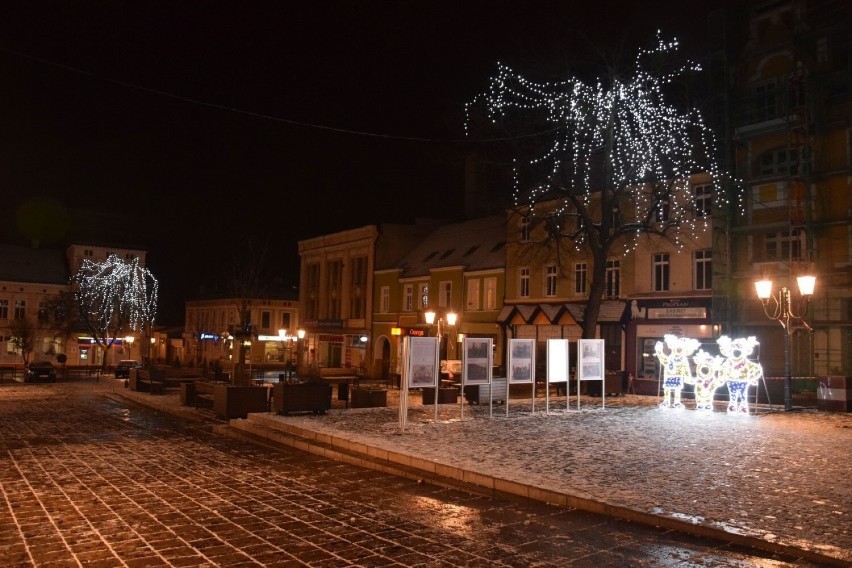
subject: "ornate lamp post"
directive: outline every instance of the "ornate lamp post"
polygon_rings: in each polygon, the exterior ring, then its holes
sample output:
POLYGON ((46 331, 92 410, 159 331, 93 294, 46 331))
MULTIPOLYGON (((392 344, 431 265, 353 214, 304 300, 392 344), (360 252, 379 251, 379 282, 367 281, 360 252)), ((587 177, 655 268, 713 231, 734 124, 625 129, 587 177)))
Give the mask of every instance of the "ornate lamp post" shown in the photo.
POLYGON ((797 280, 800 294, 804 301, 804 305, 798 313, 794 308, 791 290, 785 286, 781 287, 775 295, 772 291, 773 282, 769 280, 762 280, 755 282, 756 293, 762 303, 765 315, 780 324, 784 330, 785 365, 784 384, 784 403, 785 411, 790 411, 792 407, 791 388, 792 381, 791 370, 791 343, 792 329, 791 325, 797 321, 809 329, 811 328, 804 319, 807 313, 809 299, 813 294, 816 280, 816 276, 798 276, 797 280))
MULTIPOLYGON (((456 325, 458 316, 455 312, 450 311, 445 314, 446 321, 446 325, 452 327, 456 325)), ((440 346, 444 331, 444 318, 438 318, 437 325, 437 336, 439 340, 439 348, 440 346)), ((433 310, 429 310, 424 313, 426 323, 434 326, 437 313, 433 310)), ((449 354, 447 352, 447 358, 449 358, 449 354)))

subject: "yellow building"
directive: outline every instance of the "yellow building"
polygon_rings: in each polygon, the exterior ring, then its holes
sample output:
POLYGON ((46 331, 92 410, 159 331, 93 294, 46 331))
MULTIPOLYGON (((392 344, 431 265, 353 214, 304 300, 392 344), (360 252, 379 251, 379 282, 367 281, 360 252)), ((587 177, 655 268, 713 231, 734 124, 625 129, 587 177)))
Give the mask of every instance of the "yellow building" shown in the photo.
POLYGON ((441 335, 441 359, 461 360, 460 339, 464 337, 492 338, 495 346, 494 365, 500 367, 503 361, 504 335, 496 319, 503 305, 506 220, 500 215, 440 226, 425 238, 394 266, 375 272, 372 327, 376 351, 386 363, 385 376, 399 374, 399 350, 401 338, 408 335, 431 336, 441 335), (431 310, 437 314, 433 324, 427 323, 425 313, 431 310), (457 315, 456 324, 449 325, 447 316, 450 312, 457 315))
POLYGON ((390 362, 385 356, 383 344, 372 341, 372 317, 374 310, 374 272, 393 265, 432 229, 432 225, 411 225, 383 224, 366 226, 299 241, 300 269, 300 304, 303 311, 303 327, 306 331, 305 349, 301 372, 308 374, 320 374, 323 368, 346 369, 372 377, 382 376, 390 362))

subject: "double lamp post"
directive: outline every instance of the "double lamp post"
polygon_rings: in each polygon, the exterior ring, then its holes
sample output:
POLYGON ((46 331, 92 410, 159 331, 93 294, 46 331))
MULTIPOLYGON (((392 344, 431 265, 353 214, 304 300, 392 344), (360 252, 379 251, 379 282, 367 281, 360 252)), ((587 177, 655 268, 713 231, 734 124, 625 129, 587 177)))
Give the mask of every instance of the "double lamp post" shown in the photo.
POLYGON ((775 295, 772 290, 773 284, 772 280, 762 280, 755 282, 756 293, 762 304, 766 316, 780 324, 784 330, 785 365, 784 372, 784 407, 786 412, 792 410, 792 387, 791 348, 792 324, 798 321, 806 328, 811 329, 804 319, 807 314, 809 298, 813 295, 816 281, 816 276, 798 276, 797 280, 799 292, 804 301, 803 305, 794 307, 794 303, 791 290, 785 286, 781 287, 775 295))

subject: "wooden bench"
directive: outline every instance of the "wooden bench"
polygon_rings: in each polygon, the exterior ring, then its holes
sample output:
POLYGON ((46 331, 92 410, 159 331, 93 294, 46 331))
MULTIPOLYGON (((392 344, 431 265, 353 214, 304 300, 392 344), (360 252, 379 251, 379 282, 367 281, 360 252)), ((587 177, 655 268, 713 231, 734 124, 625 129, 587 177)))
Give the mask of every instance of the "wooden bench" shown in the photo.
POLYGON ((505 403, 506 395, 506 377, 493 377, 491 384, 469 385, 465 385, 465 398, 469 404, 490 404, 491 401, 505 403), (493 391, 493 398, 490 398, 493 391))
POLYGON ((137 378, 136 383, 136 390, 142 392, 148 392, 152 394, 165 394, 166 383, 162 380, 149 378, 137 378))

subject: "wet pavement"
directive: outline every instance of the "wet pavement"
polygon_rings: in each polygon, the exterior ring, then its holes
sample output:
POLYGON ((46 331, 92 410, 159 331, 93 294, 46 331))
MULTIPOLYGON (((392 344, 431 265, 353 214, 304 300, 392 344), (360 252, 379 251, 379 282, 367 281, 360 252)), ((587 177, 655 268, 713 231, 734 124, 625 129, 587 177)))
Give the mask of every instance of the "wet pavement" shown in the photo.
MULTIPOLYGON (((3 566, 128 566, 722 566, 808 566, 817 564, 775 557, 751 550, 531 501, 508 501, 422 484, 294 450, 278 451, 211 434, 214 419, 203 411, 189 411, 186 420, 104 396, 123 391, 120 380, 93 382, 0 386, 0 558, 3 566)), ((167 406, 177 397, 144 395, 167 406)))

